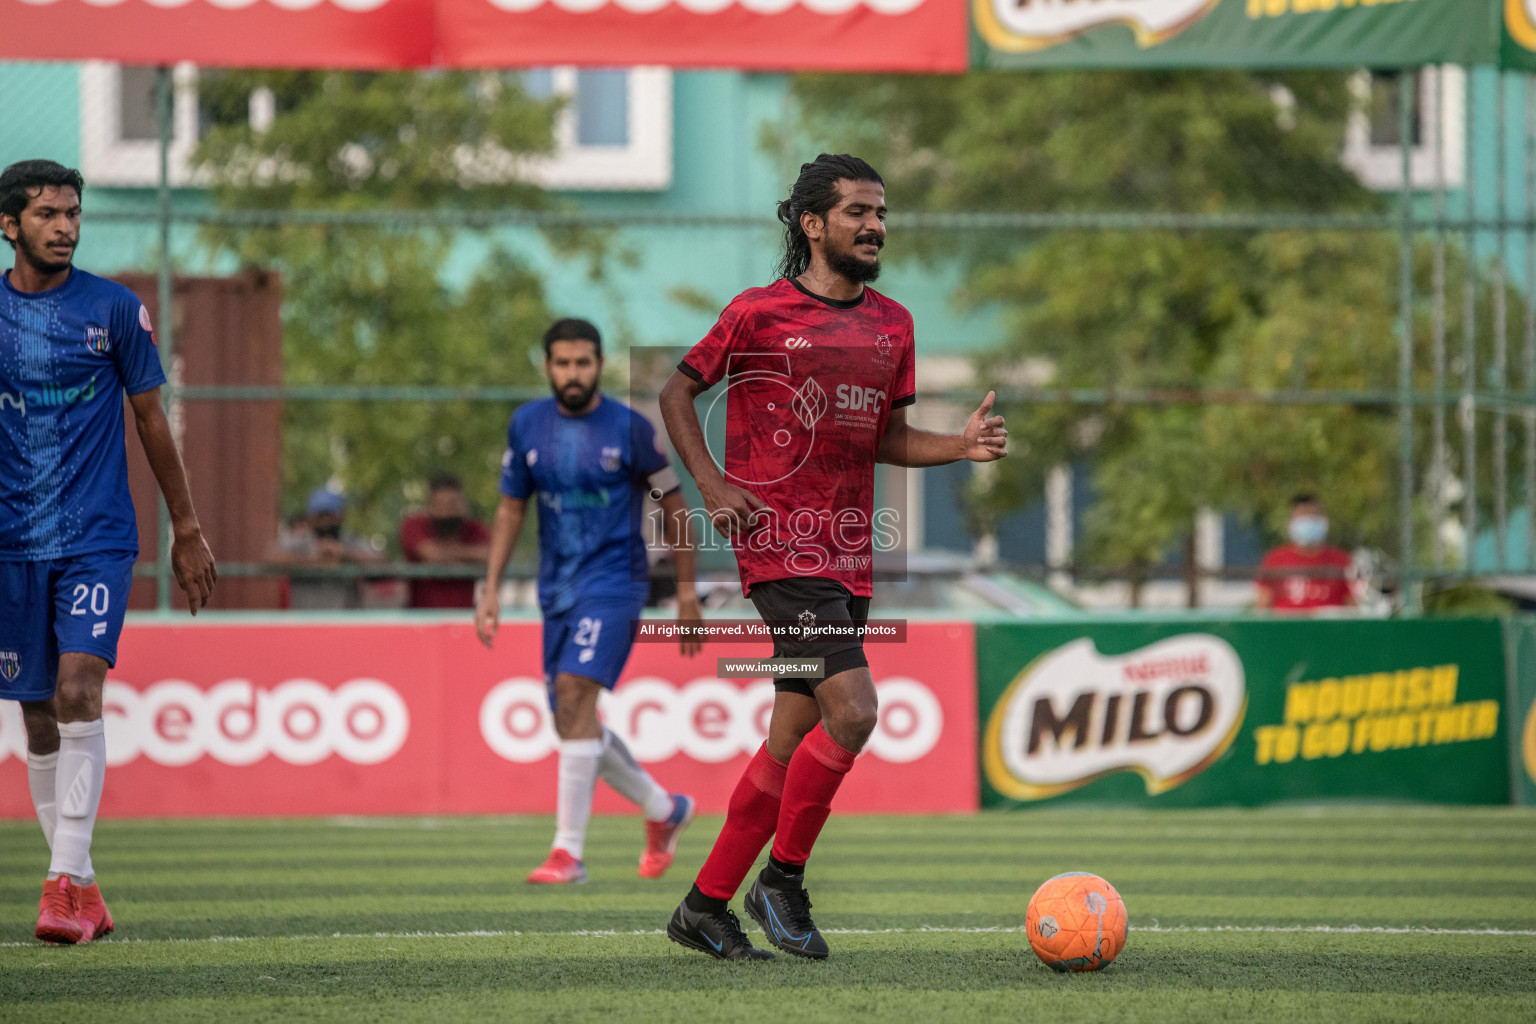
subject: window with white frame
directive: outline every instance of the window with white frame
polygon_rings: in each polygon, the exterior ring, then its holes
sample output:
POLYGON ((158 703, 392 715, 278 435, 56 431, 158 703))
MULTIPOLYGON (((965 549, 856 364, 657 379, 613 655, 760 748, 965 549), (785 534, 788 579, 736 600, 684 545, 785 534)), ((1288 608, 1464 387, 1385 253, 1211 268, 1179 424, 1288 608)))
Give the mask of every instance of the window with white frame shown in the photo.
MULTIPOLYGON (((661 190, 670 186, 672 170, 672 76, 667 68, 589 69, 558 67, 517 73, 524 87, 537 96, 566 98, 555 127, 555 150, 552 155, 518 162, 518 172, 543 187, 555 190, 661 190)), ((150 188, 158 184, 158 120, 156 108, 156 68, 87 61, 80 69, 82 172, 93 185, 150 188)), ((207 118, 199 106, 196 67, 184 63, 175 68, 169 174, 172 185, 194 185, 198 179, 189 162, 207 118)), ((274 115, 271 93, 259 89, 250 97, 250 116, 253 127, 268 125, 274 115)))
POLYGON ((672 171, 671 71, 661 67, 640 67, 625 69, 584 69, 557 67, 518 72, 524 88, 537 97, 561 96, 567 99, 556 125, 556 149, 553 156, 525 162, 525 173, 543 187, 556 190, 661 190, 670 186, 672 171))
MULTIPOLYGON (((80 93, 81 171, 90 185, 136 187, 152 187, 159 183, 159 151, 156 94, 157 70, 152 67, 127 66, 109 62, 93 61, 82 63, 79 74, 80 93)), ((195 67, 182 63, 173 70, 172 136, 169 151, 169 175, 172 185, 191 184, 195 178, 188 163, 198 137, 198 115, 195 67)))
MULTIPOLYGON (((1459 66, 1441 66, 1412 72, 1415 103, 1411 118, 1410 187, 1421 190, 1461 187, 1465 172, 1465 74, 1459 66)), ((1350 81, 1356 104, 1347 129, 1344 162, 1369 187, 1380 190, 1396 190, 1402 188, 1400 77, 1403 72, 1362 72, 1350 81)))

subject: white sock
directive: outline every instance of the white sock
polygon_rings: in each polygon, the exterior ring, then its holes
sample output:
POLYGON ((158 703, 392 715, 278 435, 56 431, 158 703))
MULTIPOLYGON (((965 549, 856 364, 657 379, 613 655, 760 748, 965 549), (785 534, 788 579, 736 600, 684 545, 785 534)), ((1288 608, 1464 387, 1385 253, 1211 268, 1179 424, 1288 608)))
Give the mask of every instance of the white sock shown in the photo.
POLYGON ((603 741, 599 739, 562 740, 559 749, 557 824, 554 847, 564 850, 577 860, 582 860, 585 834, 590 817, 599 762, 603 751, 603 741))
POLYGON ((673 813, 673 801, 670 793, 652 778, 644 768, 640 766, 621 739, 609 729, 605 728, 599 775, 610 787, 640 808, 644 817, 650 821, 664 821, 673 813))
POLYGON ((36 813, 48 846, 52 850, 56 819, 56 770, 59 758, 58 751, 48 754, 36 754, 29 751, 27 755, 29 789, 36 813))
POLYGON ((86 722, 59 722, 60 745, 56 782, 57 817, 49 876, 68 874, 83 886, 95 879, 90 854, 92 834, 103 789, 106 764, 106 750, 103 719, 86 722))

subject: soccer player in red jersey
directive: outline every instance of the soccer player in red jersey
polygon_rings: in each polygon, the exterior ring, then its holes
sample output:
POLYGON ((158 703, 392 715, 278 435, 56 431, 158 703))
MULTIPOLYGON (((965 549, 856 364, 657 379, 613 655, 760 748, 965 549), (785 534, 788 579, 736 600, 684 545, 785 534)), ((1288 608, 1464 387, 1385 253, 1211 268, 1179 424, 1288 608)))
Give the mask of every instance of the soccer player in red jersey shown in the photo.
POLYGON ((912 467, 998 460, 1007 454, 1002 416, 989 416, 995 396, 990 392, 960 434, 940 435, 908 426, 905 407, 915 402, 913 323, 908 310, 865 285, 877 278, 886 237, 884 182, 871 166, 854 156, 825 154, 805 165, 779 212, 787 248, 775 283, 737 295, 664 386, 660 403, 671 441, 695 479, 713 525, 732 539, 744 591, 770 626, 842 627, 843 636, 817 641, 813 633, 775 634, 775 656, 823 659, 821 678, 779 678, 767 741, 750 762, 730 799, 726 823, 691 891, 675 911, 667 930, 672 940, 722 959, 768 959, 774 954, 750 944, 729 904, 771 836, 769 862, 750 887, 744 905, 776 947, 793 955, 822 960, 829 948, 811 919, 803 872, 835 794, 876 725, 876 693, 860 639, 845 634, 867 620, 873 580, 873 538, 898 526, 890 512, 872 507, 875 463, 912 467), (708 449, 694 399, 725 379, 726 457, 720 466, 708 449))
POLYGON ((1325 544, 1329 522, 1317 497, 1308 492, 1293 497, 1287 531, 1291 542, 1267 553, 1262 560, 1257 586, 1256 608, 1290 612, 1308 612, 1320 609, 1353 607, 1356 603, 1347 575, 1353 564, 1351 556, 1344 550, 1325 544))

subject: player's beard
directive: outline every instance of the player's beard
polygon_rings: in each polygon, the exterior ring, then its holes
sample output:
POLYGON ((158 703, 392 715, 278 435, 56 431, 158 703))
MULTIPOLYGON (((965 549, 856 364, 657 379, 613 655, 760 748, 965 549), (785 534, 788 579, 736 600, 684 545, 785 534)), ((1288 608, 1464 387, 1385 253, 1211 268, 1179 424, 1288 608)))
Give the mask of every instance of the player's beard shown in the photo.
POLYGON ((589 387, 584 388, 579 385, 574 384, 561 388, 557 388, 552 385, 552 390, 561 406, 569 411, 576 412, 586 407, 592 400, 599 386, 595 382, 589 387))
MULTIPOLYGON (((880 257, 876 256, 873 262, 866 262, 853 254, 852 246, 846 249, 837 249, 827 246, 827 265, 836 273, 841 275, 856 284, 865 284, 880 278, 880 257)), ((854 246, 870 243, 880 246, 885 246, 885 240, 878 235, 864 233, 853 240, 854 246)))
POLYGON ((52 258, 45 247, 34 242, 21 228, 18 222, 18 232, 16 240, 17 249, 37 272, 44 274, 55 274, 69 269, 72 264, 72 257, 61 262, 52 258))

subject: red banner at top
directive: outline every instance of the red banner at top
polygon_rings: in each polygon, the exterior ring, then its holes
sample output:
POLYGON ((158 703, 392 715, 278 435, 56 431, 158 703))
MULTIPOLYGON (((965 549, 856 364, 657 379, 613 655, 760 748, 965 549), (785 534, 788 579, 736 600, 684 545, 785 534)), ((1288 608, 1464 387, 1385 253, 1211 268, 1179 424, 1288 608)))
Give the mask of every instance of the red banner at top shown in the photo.
POLYGON ((0 0, 0 59, 110 60, 133 64, 171 64, 187 60, 202 66, 359 68, 593 66, 731 67, 747 70, 801 70, 958 72, 967 66, 968 31, 965 0, 0 0))

